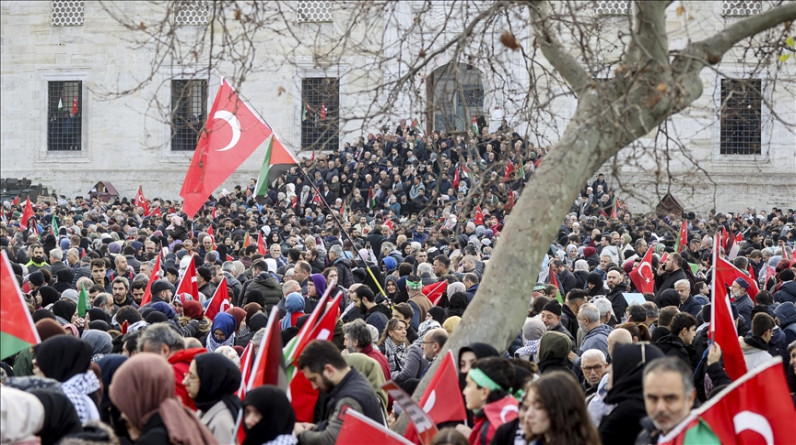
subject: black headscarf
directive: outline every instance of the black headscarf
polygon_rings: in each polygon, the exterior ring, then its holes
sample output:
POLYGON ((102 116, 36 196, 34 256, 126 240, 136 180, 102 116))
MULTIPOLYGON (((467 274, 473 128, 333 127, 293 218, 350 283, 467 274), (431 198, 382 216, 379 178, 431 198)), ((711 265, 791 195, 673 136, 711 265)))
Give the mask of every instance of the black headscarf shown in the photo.
POLYGON ((113 424, 118 420, 119 415, 118 410, 113 407, 109 397, 109 389, 113 376, 122 364, 127 360, 127 356, 120 354, 109 354, 102 358, 97 363, 101 370, 101 379, 104 390, 102 399, 99 408, 101 419, 104 423, 113 424))
POLYGON ((678 293, 673 289, 666 289, 659 294, 655 298, 655 303, 659 308, 663 308, 669 306, 674 306, 679 307, 680 303, 680 298, 678 293))
POLYGON ((643 400, 643 373, 645 365, 653 360, 664 356, 660 349, 650 344, 634 344, 616 344, 613 351, 611 367, 613 376, 613 385, 606 395, 604 402, 614 404, 633 398, 643 400))
POLYGON ((248 325, 251 332, 256 332, 260 329, 266 327, 268 318, 264 313, 258 312, 251 317, 248 325))
POLYGON ((92 348, 87 342, 69 335, 58 335, 48 339, 35 347, 34 352, 39 368, 45 376, 63 382, 76 375, 88 371, 91 362, 92 348))
POLYGON ((295 422, 295 415, 292 407, 284 391, 274 386, 264 385, 249 391, 246 395, 243 405, 253 407, 259 411, 262 416, 262 420, 250 429, 245 428, 247 435, 242 445, 259 445, 273 440, 280 435, 292 434, 295 422))
POLYGON ((456 316, 461 317, 466 309, 468 304, 467 298, 465 292, 455 292, 450 298, 447 309, 446 313, 447 317, 456 316))
POLYGON ((75 314, 77 308, 76 304, 70 301, 64 300, 59 300, 54 304, 52 308, 52 312, 57 316, 61 317, 69 323, 71 323, 72 316, 75 314))
POLYGON ((241 401, 235 394, 241 384, 241 373, 239 368, 226 356, 216 353, 204 353, 194 357, 200 384, 198 393, 194 400, 196 407, 203 411, 207 411, 221 399, 232 414, 232 418, 236 419, 241 407, 241 401))
POLYGON ((28 392, 38 398, 44 408, 44 418, 42 427, 39 434, 42 445, 56 444, 60 439, 69 434, 80 432, 83 430, 81 422, 73 405, 69 398, 62 394, 43 389, 35 389, 28 392))
POLYGON ((92 308, 88 310, 88 313, 91 321, 105 321, 106 323, 110 323, 111 319, 102 309, 96 308, 92 308))
POLYGON ((54 288, 50 286, 44 286, 38 289, 42 302, 42 307, 45 307, 58 301, 60 297, 59 292, 54 288))

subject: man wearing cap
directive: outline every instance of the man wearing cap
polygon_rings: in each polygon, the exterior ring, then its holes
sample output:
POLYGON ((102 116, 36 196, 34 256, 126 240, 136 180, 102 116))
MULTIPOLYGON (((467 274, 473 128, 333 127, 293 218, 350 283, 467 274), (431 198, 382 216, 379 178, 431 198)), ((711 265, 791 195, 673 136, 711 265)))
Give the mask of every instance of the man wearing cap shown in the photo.
POLYGON ((732 303, 736 308, 740 316, 744 318, 748 325, 751 325, 752 313, 752 309, 754 308, 754 304, 747 292, 749 285, 745 280, 739 277, 731 284, 731 294, 734 301, 732 303))
POLYGON ((541 312, 541 319, 547 330, 562 333, 569 337, 571 341, 571 350, 574 352, 577 346, 574 338, 570 332, 561 323, 561 319, 562 309, 560 303, 554 300, 550 300, 543 308, 541 312))
POLYGON ((151 302, 154 303, 160 301, 170 303, 173 295, 173 287, 168 281, 164 279, 160 279, 152 283, 151 290, 151 302))

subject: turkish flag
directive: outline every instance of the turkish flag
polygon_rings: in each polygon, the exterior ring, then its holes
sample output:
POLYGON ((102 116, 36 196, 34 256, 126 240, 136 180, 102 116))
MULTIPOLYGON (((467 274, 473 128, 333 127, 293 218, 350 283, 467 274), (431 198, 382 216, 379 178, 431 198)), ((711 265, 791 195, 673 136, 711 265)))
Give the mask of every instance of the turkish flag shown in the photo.
POLYGON ((257 245, 258 253, 262 255, 266 255, 267 251, 265 247, 264 242, 262 238, 262 232, 258 230, 258 238, 257 245))
POLYGON ((149 216, 162 216, 162 212, 160 207, 156 207, 154 211, 153 210, 149 216))
MULTIPOLYGON (((241 385, 236 394, 243 400, 247 391, 265 385, 272 385, 284 390, 287 389, 281 341, 281 330, 279 320, 279 309, 274 305, 269 316, 264 335, 258 347, 256 358, 253 353, 253 342, 248 344, 241 358, 241 385)), ((236 436, 239 443, 243 443, 247 435, 242 426, 242 411, 236 423, 236 436)))
MULTIPOLYGON (((459 421, 467 419, 464 403, 458 383, 458 375, 452 351, 450 349, 445 355, 437 370, 422 396, 419 404, 432 420, 436 424, 459 421)), ((413 424, 410 424, 406 431, 406 438, 418 438, 413 424)))
POLYGON ((77 114, 78 112, 78 100, 77 95, 74 95, 72 104, 71 113, 73 116, 77 114))
POLYGON ((505 168, 504 173, 504 182, 508 181, 510 176, 513 172, 514 170, 514 166, 511 160, 508 160, 508 162, 505 168))
POLYGON ((749 285, 747 292, 752 300, 756 300, 756 297, 759 292, 759 287, 754 277, 748 275, 723 258, 717 257, 716 263, 716 273, 719 278, 717 286, 721 285, 723 288, 723 285, 731 286, 733 281, 738 278, 740 278, 747 282, 749 285))
POLYGON ((485 224, 484 223, 484 218, 482 210, 479 203, 479 205, 476 205, 476 212, 474 220, 474 222, 476 226, 485 224))
POLYGON ((513 208, 515 204, 514 193, 513 191, 509 191, 509 194, 507 202, 505 206, 505 209, 507 213, 513 208))
POLYGON ((34 217, 34 213, 31 202, 29 196, 28 196, 26 200, 26 205, 20 220, 21 227, 27 227, 29 218, 34 217))
POLYGON ((427 297, 435 306, 438 305, 443 295, 446 291, 448 282, 446 280, 442 280, 442 281, 424 286, 422 290, 423 294, 427 296, 427 297))
POLYGON ((142 192, 142 186, 140 185, 135 198, 135 205, 144 209, 144 216, 148 216, 150 212, 148 203, 144 196, 142 192))
POLYGON ((629 273, 628 275, 640 293, 650 293, 654 292, 654 275, 652 269, 652 248, 648 248, 644 256, 640 265, 629 273))
POLYGON ((707 423, 711 431, 723 445, 760 444, 786 444, 793 443, 795 437, 793 423, 796 415, 785 377, 781 357, 776 357, 767 364, 759 367, 734 382, 699 408, 693 411, 690 416, 658 443, 686 443, 682 439, 688 436, 689 430, 699 419, 707 423))
POLYGON ((183 200, 183 210, 189 218, 193 218, 209 196, 219 186, 273 133, 272 129, 260 118, 248 104, 241 99, 223 77, 221 84, 200 137, 180 193, 183 200))
POLYGON ((199 294, 196 274, 195 263, 194 261, 190 261, 189 265, 177 289, 177 293, 180 297, 183 304, 185 302, 182 294, 187 293, 191 295, 195 301, 199 301, 199 294))
POLYGON ((345 406, 341 414, 343 417, 343 422, 335 443, 351 445, 369 445, 373 444, 390 445, 413 445, 411 442, 372 420, 366 416, 345 406))
POLYGON ((679 237, 679 242, 676 247, 676 251, 679 252, 685 249, 687 245, 688 241, 687 220, 684 220, 681 227, 679 237))
POLYGON ((452 184, 454 188, 454 189, 458 189, 460 183, 460 179, 459 170, 457 166, 454 171, 453 183, 452 184))
POLYGON ((143 296, 140 305, 142 307, 150 302, 152 297, 151 290, 152 284, 159 278, 160 266, 160 255, 158 254, 156 258, 156 261, 150 276, 143 296))
POLYGON ((214 230, 212 224, 208 226, 207 233, 210 237, 214 236, 214 230))
POLYGON ((205 311, 204 315, 212 321, 218 313, 224 312, 231 307, 230 298, 226 281, 224 276, 216 289, 212 298, 205 311))
POLYGON ((730 303, 718 264, 716 261, 718 257, 718 242, 716 241, 713 253, 715 263, 718 267, 714 269, 713 287, 712 291, 714 298, 711 307, 711 316, 709 332, 709 337, 721 346, 724 361, 724 367, 729 377, 735 380, 747 372, 747 368, 732 315, 730 303))

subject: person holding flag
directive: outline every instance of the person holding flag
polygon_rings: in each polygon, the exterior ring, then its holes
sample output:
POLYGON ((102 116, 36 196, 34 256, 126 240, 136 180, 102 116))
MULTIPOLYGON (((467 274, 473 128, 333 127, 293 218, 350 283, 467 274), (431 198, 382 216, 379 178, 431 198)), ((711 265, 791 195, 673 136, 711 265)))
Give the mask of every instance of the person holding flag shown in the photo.
POLYGON ((301 444, 310 445, 334 443, 342 426, 342 415, 345 410, 354 410, 381 424, 385 422, 378 398, 369 381, 358 371, 348 365, 340 352, 333 343, 323 340, 314 340, 307 345, 298 358, 297 367, 311 383, 313 387, 327 394, 326 408, 329 414, 326 420, 315 425, 308 423, 297 423, 294 429, 301 444))

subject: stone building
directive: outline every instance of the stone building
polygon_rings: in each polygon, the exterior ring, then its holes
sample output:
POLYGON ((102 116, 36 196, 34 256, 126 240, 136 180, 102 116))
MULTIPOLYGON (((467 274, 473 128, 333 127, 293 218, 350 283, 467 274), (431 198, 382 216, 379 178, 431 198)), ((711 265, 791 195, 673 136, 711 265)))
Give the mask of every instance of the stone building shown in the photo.
MULTIPOLYGON (((2 43, 0 133, 2 177, 27 177, 67 196, 85 195, 97 181, 110 181, 122 196, 132 196, 141 184, 147 197, 177 198, 196 140, 223 75, 235 80, 236 66, 226 59, 210 64, 208 44, 210 31, 214 31, 214 44, 223 45, 223 29, 232 34, 246 25, 245 17, 256 14, 271 26, 251 36, 255 53, 239 55, 252 66, 239 90, 293 152, 333 148, 385 127, 393 130, 400 119, 417 119, 424 130, 467 131, 474 120, 495 130, 503 118, 538 145, 552 144, 574 110, 575 100, 548 78, 533 78, 535 88, 546 91, 550 117, 529 117, 529 57, 498 45, 499 31, 478 36, 468 47, 444 46, 439 43, 468 29, 469 19, 492 6, 490 2, 397 2, 385 18, 377 1, 352 20, 354 2, 317 1, 263 2, 257 11, 225 11, 225 18, 213 20, 212 2, 195 0, 164 2, 0 1, 2 43), (407 82, 407 54, 420 56, 435 53, 407 82), (147 33, 175 35, 171 47, 136 40, 147 33), (343 36, 358 44, 340 48, 343 36), (491 48, 491 57, 478 57, 484 47, 491 48), (408 32, 413 23, 423 23, 418 32, 408 32)), ((691 210, 738 210, 747 206, 796 205, 796 138, 791 126, 796 120, 793 63, 784 65, 777 76, 733 62, 740 54, 729 54, 716 71, 703 71, 705 93, 695 106, 670 120, 669 129, 676 129, 676 141, 696 162, 690 162, 651 133, 604 168, 611 184, 629 186, 647 199, 628 199, 634 211, 649 211, 670 190, 691 210)), ((765 3, 758 1, 687 2, 688 17, 681 17, 674 3, 667 15, 671 50, 711 34, 740 17, 759 12, 765 3)), ((578 3, 610 32, 626 25, 629 1, 598 1, 578 3)), ((534 47, 527 22, 508 15, 496 19, 491 31, 511 28, 522 48, 534 47)), ((257 174, 266 150, 261 146, 224 185, 246 184, 257 174)), ((533 62, 548 66, 539 54, 533 62)), ((595 78, 611 76, 609 69, 595 78)))

